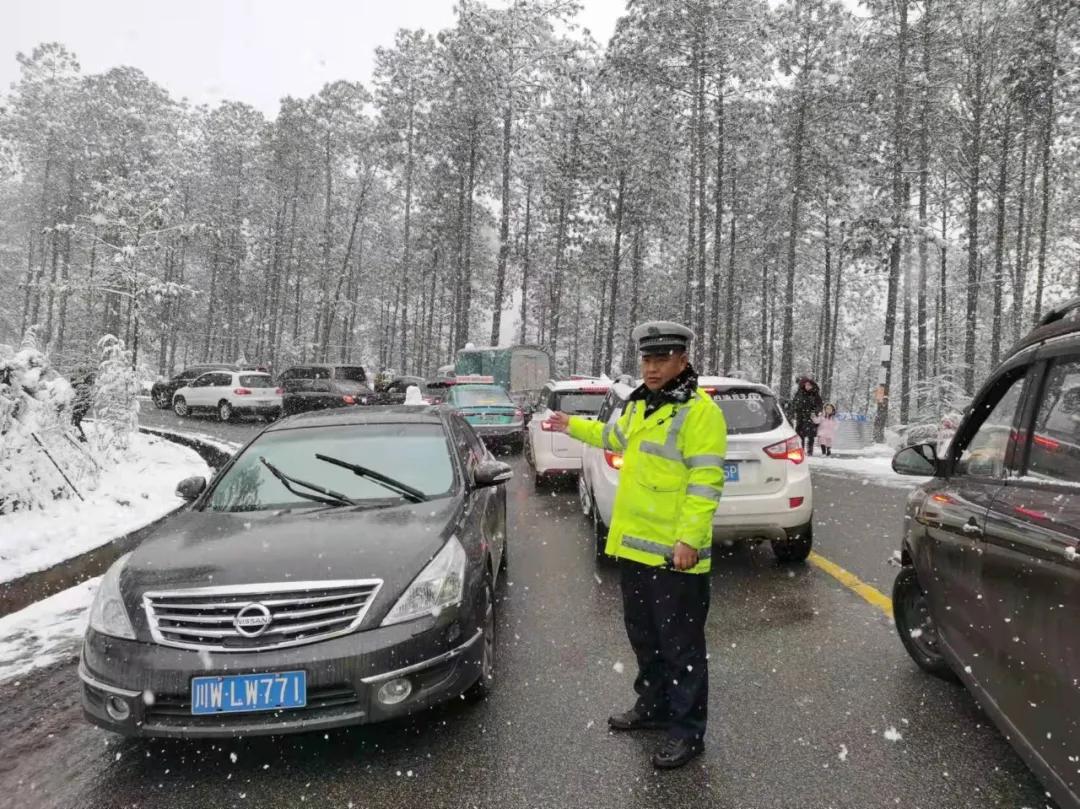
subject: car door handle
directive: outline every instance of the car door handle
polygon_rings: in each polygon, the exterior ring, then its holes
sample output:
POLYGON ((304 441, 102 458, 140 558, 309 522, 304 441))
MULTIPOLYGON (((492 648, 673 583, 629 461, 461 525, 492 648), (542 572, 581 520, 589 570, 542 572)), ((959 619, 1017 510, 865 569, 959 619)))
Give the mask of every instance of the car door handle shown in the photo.
POLYGON ((983 533, 983 529, 973 522, 967 522, 962 527, 962 531, 966 534, 974 536, 981 536, 983 533))

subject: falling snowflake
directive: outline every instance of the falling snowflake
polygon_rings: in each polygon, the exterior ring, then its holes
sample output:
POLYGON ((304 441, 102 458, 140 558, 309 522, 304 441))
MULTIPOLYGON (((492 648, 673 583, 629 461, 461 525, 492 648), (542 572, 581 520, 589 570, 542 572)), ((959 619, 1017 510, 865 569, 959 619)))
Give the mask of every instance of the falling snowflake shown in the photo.
POLYGON ((624 664, 620 661, 616 661, 613 666, 614 672, 621 674, 624 672, 625 668, 624 664))
POLYGON ((891 726, 884 731, 884 738, 889 741, 896 742, 901 741, 903 737, 897 730, 895 727, 891 726))
POLYGON ((238 759, 237 754, 234 752, 230 752, 229 756, 232 763, 236 764, 238 759))
POLYGON ((838 754, 838 759, 842 762, 846 762, 848 754, 848 749, 845 744, 841 744, 839 753, 838 754))

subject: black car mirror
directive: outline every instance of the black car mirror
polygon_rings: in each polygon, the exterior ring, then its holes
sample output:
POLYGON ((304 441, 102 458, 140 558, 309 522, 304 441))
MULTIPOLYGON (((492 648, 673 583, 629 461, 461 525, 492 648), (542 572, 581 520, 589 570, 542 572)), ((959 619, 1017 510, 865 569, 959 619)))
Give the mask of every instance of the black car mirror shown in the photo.
POLYGON ((938 471, 938 460, 935 445, 927 443, 907 447, 901 450, 893 457, 892 468, 897 474, 917 476, 935 476, 938 471))
POLYGON ((176 491, 176 495, 189 502, 194 501, 206 489, 207 483, 206 478, 199 476, 183 479, 177 486, 176 491))
POLYGON ((513 472, 509 464, 493 459, 488 459, 480 462, 475 469, 473 477, 477 488, 494 486, 510 480, 513 476, 513 472))

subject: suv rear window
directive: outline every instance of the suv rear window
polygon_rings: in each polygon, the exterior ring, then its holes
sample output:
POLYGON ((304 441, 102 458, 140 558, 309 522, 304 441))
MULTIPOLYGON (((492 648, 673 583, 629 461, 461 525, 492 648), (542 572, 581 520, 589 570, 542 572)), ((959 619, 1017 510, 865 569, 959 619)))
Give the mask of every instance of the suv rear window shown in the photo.
POLYGON ((728 434, 744 434, 771 431, 783 425, 783 416, 773 395, 750 389, 728 389, 712 393, 712 399, 724 413, 728 434))
POLYGON ((329 379, 331 375, 330 369, 323 367, 296 367, 285 370, 282 375, 282 380, 313 379, 329 379))
POLYGON ((241 386, 249 388, 268 388, 275 387, 270 376, 261 374, 254 374, 252 375, 241 375, 239 381, 241 386))
POLYGON ((572 415, 593 416, 597 415, 606 397, 607 392, 557 391, 553 393, 553 410, 562 412, 572 415))
POLYGON ((359 366, 339 366, 334 369, 334 378, 337 380, 345 380, 362 383, 367 382, 366 374, 364 368, 359 366))

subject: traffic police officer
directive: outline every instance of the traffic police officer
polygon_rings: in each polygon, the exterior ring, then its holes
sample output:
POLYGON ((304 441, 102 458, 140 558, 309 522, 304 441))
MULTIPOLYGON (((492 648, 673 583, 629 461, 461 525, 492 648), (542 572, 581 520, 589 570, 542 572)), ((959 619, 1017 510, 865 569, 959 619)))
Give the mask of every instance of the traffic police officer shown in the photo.
POLYGON ((624 456, 605 553, 619 558, 626 630, 637 659, 636 704, 631 710, 608 718, 612 730, 667 729, 668 740, 652 759, 658 769, 680 768, 702 752, 707 715, 708 677, 704 627, 709 606, 713 516, 723 489, 727 429, 721 409, 698 388, 698 376, 689 363, 687 350, 694 335, 690 329, 672 322, 648 322, 631 332, 640 352, 643 384, 631 393, 620 419, 608 424, 558 413, 551 418, 551 427, 589 444, 624 456))

